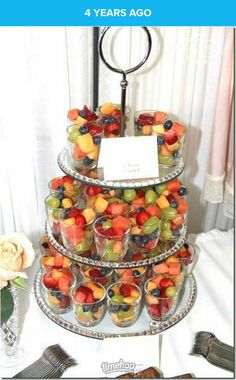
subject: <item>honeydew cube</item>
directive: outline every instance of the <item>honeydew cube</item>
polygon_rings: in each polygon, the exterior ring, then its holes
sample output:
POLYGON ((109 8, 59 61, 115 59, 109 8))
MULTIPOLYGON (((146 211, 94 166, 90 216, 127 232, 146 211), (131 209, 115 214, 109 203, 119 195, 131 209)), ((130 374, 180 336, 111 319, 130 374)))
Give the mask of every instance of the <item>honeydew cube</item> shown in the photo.
POLYGON ((153 125, 152 127, 152 131, 157 134, 164 134, 165 130, 162 124, 157 124, 159 125, 153 125))
POLYGON ((77 143, 79 147, 82 152, 87 154, 94 151, 95 147, 92 136, 88 133, 78 136, 77 141, 77 143))

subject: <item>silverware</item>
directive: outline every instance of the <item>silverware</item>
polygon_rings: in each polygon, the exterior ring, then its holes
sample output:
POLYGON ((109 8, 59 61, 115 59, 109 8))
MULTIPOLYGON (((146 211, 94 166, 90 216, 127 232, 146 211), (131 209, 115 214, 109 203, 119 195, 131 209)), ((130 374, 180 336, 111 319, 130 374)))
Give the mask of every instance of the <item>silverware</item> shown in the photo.
POLYGON ((47 379, 52 378, 57 378, 61 377, 65 370, 72 366, 78 365, 77 364, 76 360, 71 357, 58 345, 52 345, 54 346, 47 347, 40 358, 32 364, 19 373, 14 376, 14 378, 19 378, 30 379, 34 378, 38 379, 45 378, 47 379))
POLYGON ((192 349, 191 355, 202 355, 212 364, 232 372, 234 372, 234 348, 218 340, 216 336, 212 333, 203 331, 199 331, 195 336, 195 340, 194 345, 192 349))

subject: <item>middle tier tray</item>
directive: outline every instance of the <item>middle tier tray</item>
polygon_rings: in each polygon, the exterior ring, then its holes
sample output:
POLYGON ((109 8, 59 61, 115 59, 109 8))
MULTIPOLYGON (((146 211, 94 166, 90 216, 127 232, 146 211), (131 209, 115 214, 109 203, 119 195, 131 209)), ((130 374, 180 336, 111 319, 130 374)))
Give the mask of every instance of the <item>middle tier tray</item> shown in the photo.
POLYGON ((185 225, 182 233, 178 239, 172 247, 165 250, 157 256, 149 258, 136 261, 109 262, 105 261, 96 260, 80 255, 74 253, 66 249, 60 244, 57 241, 53 235, 50 224, 47 220, 45 228, 48 239, 53 248, 63 255, 76 262, 88 265, 101 267, 116 268, 131 268, 150 265, 160 262, 172 255, 179 249, 181 248, 186 241, 187 237, 186 225, 185 225))
POLYGON ((167 166, 159 165, 159 170, 160 176, 157 178, 153 178, 140 180, 114 181, 107 181, 99 179, 90 178, 88 173, 84 174, 76 171, 71 162, 68 149, 64 148, 60 153, 58 157, 58 164, 61 170, 66 174, 78 181, 93 186, 122 189, 135 188, 142 188, 154 186, 164 183, 173 179, 179 176, 183 172, 184 168, 184 162, 182 156, 177 159, 175 166, 167 166))
POLYGON ((191 310, 195 302, 197 295, 197 285, 194 276, 191 274, 187 277, 185 285, 181 291, 180 301, 173 316, 168 319, 167 321, 159 322, 152 321, 149 316, 144 305, 143 305, 137 321, 131 326, 122 328, 114 325, 108 315, 107 313, 103 320, 97 325, 93 327, 81 327, 76 321, 72 310, 62 315, 59 315, 49 308, 44 298, 42 288, 42 272, 39 270, 35 279, 34 287, 35 297, 39 307, 44 312, 47 317, 60 326, 74 333, 92 338, 101 339, 115 337, 128 337, 133 336, 154 335, 165 331, 181 321, 191 310))

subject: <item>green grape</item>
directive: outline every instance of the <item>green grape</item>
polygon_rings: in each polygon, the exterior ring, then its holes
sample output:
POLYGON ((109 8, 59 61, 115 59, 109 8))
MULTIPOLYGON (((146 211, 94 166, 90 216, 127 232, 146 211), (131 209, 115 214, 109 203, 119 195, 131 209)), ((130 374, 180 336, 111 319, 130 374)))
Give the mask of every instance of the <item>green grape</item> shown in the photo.
POLYGON ((58 220, 60 219, 60 216, 62 211, 58 209, 59 210, 53 210, 52 215, 53 219, 58 220))
POLYGON ((50 197, 47 201, 47 206, 50 208, 59 208, 60 204, 60 200, 59 199, 54 197, 50 197))
POLYGON ((124 197, 125 201, 130 202, 134 200, 137 194, 135 190, 133 189, 125 189, 124 192, 124 197))
POLYGON ((102 228, 105 230, 111 228, 112 224, 112 221, 108 219, 109 220, 104 221, 102 225, 102 228))
POLYGON ((133 316, 133 311, 131 307, 128 311, 125 311, 121 310, 117 312, 117 315, 119 319, 124 319, 129 318, 133 316))
POLYGON ((172 238, 172 234, 171 230, 169 230, 165 229, 167 230, 162 230, 161 233, 161 238, 164 240, 170 240, 172 238))
POLYGON ((81 242, 76 245, 75 248, 76 252, 81 253, 79 252, 86 251, 90 248, 91 243, 89 239, 84 238, 81 242))
POLYGON ((174 161, 173 157, 172 155, 168 156, 166 156, 159 154, 158 159, 159 157, 159 163, 163 165, 171 165, 174 161))
POLYGON ((121 199, 113 197, 113 198, 108 199, 108 203, 110 204, 115 202, 120 203, 124 203, 121 199))
POLYGON ((168 220, 163 219, 161 223, 161 229, 162 231, 166 230, 170 230, 171 228, 171 222, 168 220))
POLYGON ((70 141, 72 143, 76 143, 77 139, 80 134, 79 129, 77 128, 73 128, 68 137, 68 141, 70 141))
POLYGON ((166 296, 169 297, 174 297, 176 294, 176 287, 174 286, 169 286, 166 290, 166 296))
POLYGON ((151 216, 144 224, 142 227, 142 232, 146 235, 150 234, 159 228, 160 223, 160 219, 156 216, 151 216))
POLYGON ((162 184, 155 186, 155 190, 160 196, 166 189, 166 184, 162 184))
POLYGON ((146 204, 155 204, 157 199, 157 195, 155 191, 151 189, 149 189, 145 194, 145 200, 146 204))
POLYGON ((166 207, 162 209, 161 213, 163 218, 166 219, 170 220, 174 219, 177 214, 177 210, 175 208, 171 207, 166 207))
POLYGON ((118 294, 116 296, 115 294, 112 298, 111 296, 111 301, 115 303, 118 303, 119 304, 123 302, 123 296, 118 294))

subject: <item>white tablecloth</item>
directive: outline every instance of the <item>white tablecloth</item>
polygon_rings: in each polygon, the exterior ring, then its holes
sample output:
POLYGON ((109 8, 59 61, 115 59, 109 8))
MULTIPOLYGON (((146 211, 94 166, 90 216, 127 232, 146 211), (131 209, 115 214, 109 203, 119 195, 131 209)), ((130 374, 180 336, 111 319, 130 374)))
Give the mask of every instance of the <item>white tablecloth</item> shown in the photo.
MULTIPOLYGON (((102 363, 121 359, 125 362, 131 362, 135 360, 137 370, 150 365, 160 367, 166 377, 189 372, 194 373, 196 377, 227 378, 234 378, 232 373, 213 366, 203 358, 189 355, 193 344, 195 333, 202 330, 212 332, 221 340, 233 346, 233 230, 226 232, 213 230, 208 233, 203 233, 197 236, 196 243, 200 251, 200 257, 194 272, 197 281, 198 291, 197 299, 193 308, 184 320, 162 334, 161 362, 159 364, 159 336, 130 338, 125 340, 118 338, 102 341, 80 336, 61 328, 47 318, 40 310, 32 293, 26 303, 22 303, 21 322, 22 328, 20 342, 26 353, 26 361, 17 367, 11 368, 0 368, 1 377, 11 377, 40 357, 43 351, 47 346, 58 343, 72 356, 77 359, 78 365, 66 371, 63 376, 72 378, 97 377, 105 376, 101 367, 102 363)), ((31 270, 32 276, 32 281, 38 265, 37 260, 31 270)), ((110 377, 117 377, 119 373, 109 374, 110 377)))

